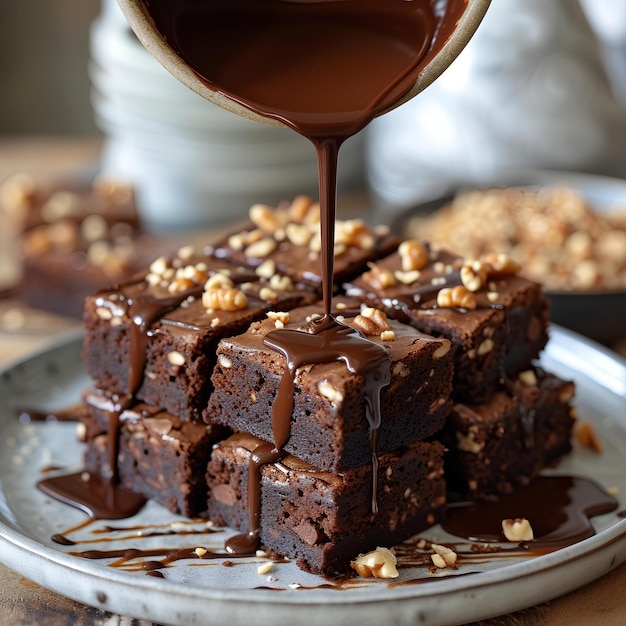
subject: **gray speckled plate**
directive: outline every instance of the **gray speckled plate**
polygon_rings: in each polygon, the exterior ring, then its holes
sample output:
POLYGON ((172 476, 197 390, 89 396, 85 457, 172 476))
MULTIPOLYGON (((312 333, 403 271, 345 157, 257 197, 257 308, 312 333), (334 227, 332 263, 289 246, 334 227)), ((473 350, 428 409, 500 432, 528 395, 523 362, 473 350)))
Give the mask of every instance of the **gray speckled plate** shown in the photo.
MULTIPOLYGON (((80 468, 81 451, 71 423, 21 424, 16 418, 16 409, 35 406, 53 410, 76 404, 81 390, 87 383, 80 360, 81 337, 75 334, 64 337, 46 350, 0 370, 0 560, 36 583, 79 601, 117 613, 174 625, 203 624, 237 626, 255 622, 284 626, 304 617, 309 625, 457 624, 507 613, 551 599, 594 580, 626 561, 626 520, 613 513, 593 518, 596 535, 575 545, 544 556, 490 559, 479 565, 462 566, 452 574, 473 573, 419 584, 430 576, 425 568, 403 569, 399 581, 366 581, 333 589, 322 579, 302 572, 292 563, 275 563, 267 574, 257 572, 264 558, 250 558, 225 568, 220 560, 181 560, 165 570, 165 580, 109 566, 107 561, 92 561, 68 554, 73 550, 188 546, 223 547, 224 533, 146 537, 131 530, 102 534, 93 533, 106 524, 99 521, 69 535, 80 542, 75 548, 56 545, 50 538, 54 533, 63 532, 85 520, 83 513, 49 499, 35 487, 43 469, 58 465, 66 470, 80 468)), ((623 510, 626 491, 626 364, 622 359, 568 331, 555 327, 541 363, 547 370, 576 381, 578 414, 594 423, 607 449, 600 455, 579 447, 559 466, 558 472, 586 475, 618 493, 623 510)), ((116 523, 122 527, 138 526, 149 531, 174 523, 174 528, 201 528, 150 503, 135 518, 116 523)), ((438 542, 456 541, 436 526, 423 536, 438 542)))

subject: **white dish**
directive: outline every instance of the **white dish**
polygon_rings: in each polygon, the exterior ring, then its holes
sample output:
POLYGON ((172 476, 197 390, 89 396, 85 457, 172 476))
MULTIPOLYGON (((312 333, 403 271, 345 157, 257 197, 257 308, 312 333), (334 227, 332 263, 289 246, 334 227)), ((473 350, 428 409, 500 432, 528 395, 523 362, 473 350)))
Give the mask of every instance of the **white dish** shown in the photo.
MULTIPOLYGON (((81 446, 76 442, 73 423, 20 424, 15 415, 16 409, 35 406, 52 410, 74 405, 87 382, 80 360, 81 336, 73 333, 30 358, 7 366, 0 373, 0 560, 24 576, 45 587, 79 601, 120 614, 176 625, 270 623, 275 626, 299 623, 304 615, 309 625, 367 625, 427 623, 433 625, 464 623, 510 612, 546 601, 590 582, 626 561, 626 520, 613 513, 593 518, 596 535, 575 545, 544 556, 493 560, 470 568, 473 574, 426 584, 389 585, 387 580, 332 588, 322 579, 299 571, 293 563, 274 564, 269 578, 257 572, 261 559, 238 560, 233 567, 223 567, 220 561, 181 561, 165 570, 166 580, 109 567, 105 563, 68 555, 71 550, 155 547, 223 545, 224 534, 149 538, 134 537, 112 542, 64 547, 51 542, 52 534, 66 531, 86 518, 80 511, 50 500, 35 488, 44 468, 59 465, 66 471, 80 468, 81 446)), ((541 360, 547 370, 576 381, 579 414, 594 423, 607 448, 601 456, 585 449, 578 449, 558 467, 558 473, 585 475, 626 495, 626 362, 602 348, 560 328, 553 328, 551 340, 541 360)), ((134 518, 114 524, 121 527, 154 525, 182 520, 152 502, 134 518)), ((94 539, 93 530, 106 524, 100 521, 70 535, 72 539, 94 539)), ((400 582, 428 578, 426 568, 402 571, 400 582)), ((437 527, 423 535, 437 541, 455 540, 437 527)), ((463 574, 463 566, 453 574, 463 574)))

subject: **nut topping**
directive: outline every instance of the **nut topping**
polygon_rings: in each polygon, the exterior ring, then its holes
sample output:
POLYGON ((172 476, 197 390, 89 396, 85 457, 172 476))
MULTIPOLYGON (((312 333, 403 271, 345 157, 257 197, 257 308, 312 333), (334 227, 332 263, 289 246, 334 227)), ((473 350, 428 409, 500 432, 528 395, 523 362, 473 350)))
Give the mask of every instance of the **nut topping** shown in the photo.
POLYGON ((206 289, 202 295, 202 302, 204 307, 211 310, 233 311, 245 309, 248 303, 247 297, 241 290, 234 288, 223 288, 218 287, 206 289))
POLYGON ((437 305, 441 308, 461 308, 471 310, 475 309, 477 305, 474 295, 463 286, 460 285, 452 288, 444 288, 439 291, 437 297, 437 305))
POLYGON ((355 560, 351 562, 351 566, 362 578, 379 578, 383 579, 396 578, 399 576, 397 568, 397 560, 395 556, 389 549, 382 547, 377 547, 375 550, 365 554, 360 554, 355 560))
POLYGON ((502 528, 505 538, 509 541, 515 543, 519 542, 532 541, 534 538, 534 533, 529 521, 524 518, 516 518, 514 519, 506 519, 502 521, 502 528))
POLYGON ((428 252, 422 243, 416 240, 406 240, 399 245, 398 252, 402 261, 402 270, 406 272, 423 269, 429 262, 429 256, 428 252))

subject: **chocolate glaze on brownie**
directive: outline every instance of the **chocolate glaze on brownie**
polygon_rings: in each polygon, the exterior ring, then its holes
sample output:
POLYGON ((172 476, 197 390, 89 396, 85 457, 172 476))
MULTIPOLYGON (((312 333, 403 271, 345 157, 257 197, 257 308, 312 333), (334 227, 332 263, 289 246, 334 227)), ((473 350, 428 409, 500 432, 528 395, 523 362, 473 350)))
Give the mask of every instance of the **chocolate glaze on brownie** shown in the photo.
POLYGON ((516 268, 502 269, 483 277, 481 287, 469 293, 474 302, 474 308, 470 309, 459 304, 445 307, 438 303, 440 291, 457 287, 464 289, 461 273, 466 261, 454 254, 430 245, 415 242, 423 247, 426 256, 419 269, 407 270, 403 253, 396 252, 370 266, 368 272, 344 286, 349 295, 362 298, 381 308, 391 317, 414 326, 423 332, 436 336, 446 337, 452 341, 455 365, 455 373, 453 397, 461 401, 480 402, 487 399, 501 385, 503 377, 513 376, 530 365, 548 340, 547 329, 549 303, 542 293, 540 286, 519 276, 516 268))
POLYGON ((272 289, 271 282, 251 272, 205 256, 190 257, 183 259, 155 262, 151 271, 115 288, 102 291, 89 297, 86 302, 84 319, 87 332, 84 352, 86 369, 99 387, 123 396, 132 397, 163 408, 183 419, 198 420, 211 392, 210 376, 215 360, 215 348, 220 338, 245 330, 251 322, 264 317, 266 312, 277 306, 288 308, 312 301, 317 296, 309 290, 296 288, 290 281, 272 289), (215 287, 207 291, 205 283, 213 277, 217 282, 215 287), (207 301, 202 294, 211 290, 213 302, 207 301), (230 281, 226 287, 223 279, 230 281))
POLYGON ((207 487, 204 476, 213 445, 229 434, 222 426, 210 426, 181 420, 162 409, 142 403, 137 403, 128 408, 121 410, 112 399, 94 389, 84 394, 85 403, 81 421, 85 426, 85 467, 89 472, 110 479, 115 475, 119 485, 160 503, 172 512, 191 517, 201 514, 206 510, 207 487), (112 460, 111 446, 118 448, 112 460))
MULTIPOLYGON (((343 361, 331 361, 327 358, 317 362, 310 360, 295 370, 293 400, 288 439, 281 439, 280 448, 324 470, 336 470, 370 463, 372 423, 366 418, 368 397, 363 388, 363 373, 352 371, 343 361)), ((377 426, 377 452, 385 452, 433 434, 442 426, 450 407, 452 368, 449 341, 426 336, 412 327, 388 320, 393 339, 383 340, 379 335, 366 337, 389 361, 391 383, 380 391, 381 419, 377 426)), ((224 424, 235 430, 247 432, 274 444, 274 431, 271 418, 280 386, 285 380, 286 360, 279 357, 265 342, 275 331, 275 320, 268 319, 254 324, 244 334, 221 340, 217 352, 217 363, 213 376, 214 391, 204 414, 206 422, 224 424)), ((311 325, 322 318, 322 307, 318 305, 292 310, 285 330, 316 340, 310 329, 311 325)), ((353 308, 355 301, 338 297, 334 301, 345 306, 336 310, 341 322, 353 328, 360 328, 353 308)))

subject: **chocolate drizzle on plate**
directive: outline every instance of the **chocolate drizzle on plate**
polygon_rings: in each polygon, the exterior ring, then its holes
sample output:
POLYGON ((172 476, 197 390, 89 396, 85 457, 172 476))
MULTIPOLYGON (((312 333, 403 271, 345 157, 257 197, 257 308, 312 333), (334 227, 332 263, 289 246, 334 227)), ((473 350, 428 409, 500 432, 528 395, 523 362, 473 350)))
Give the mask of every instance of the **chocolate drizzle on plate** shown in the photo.
POLYGON ((495 542, 506 541, 502 532, 502 521, 506 519, 525 518, 530 522, 534 532, 534 539, 529 545, 548 547, 556 549, 568 546, 590 537, 595 533, 588 518, 614 511, 618 506, 618 502, 598 485, 588 478, 571 476, 539 476, 528 485, 518 489, 512 494, 502 495, 495 501, 484 501, 450 507, 442 523, 443 529, 450 534, 478 542, 495 542))

